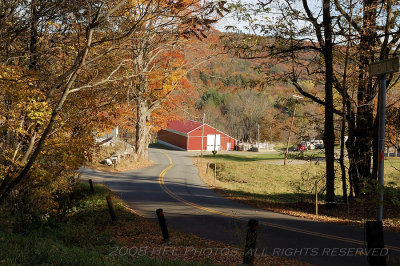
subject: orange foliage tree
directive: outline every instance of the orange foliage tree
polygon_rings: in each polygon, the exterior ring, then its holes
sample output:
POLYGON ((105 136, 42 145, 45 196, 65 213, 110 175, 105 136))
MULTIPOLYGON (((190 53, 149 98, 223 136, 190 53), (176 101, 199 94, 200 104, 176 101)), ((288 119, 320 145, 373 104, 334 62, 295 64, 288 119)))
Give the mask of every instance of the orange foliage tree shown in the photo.
POLYGON ((186 79, 187 66, 182 53, 178 52, 189 36, 206 37, 205 32, 210 29, 210 25, 216 21, 213 17, 216 9, 215 5, 198 1, 191 1, 167 2, 162 0, 152 2, 145 11, 152 15, 146 17, 147 19, 138 24, 138 30, 124 43, 125 53, 124 58, 129 58, 131 63, 126 69, 126 80, 124 84, 130 103, 136 114, 135 125, 136 136, 135 143, 137 157, 146 159, 148 155, 148 147, 155 121, 160 121, 159 116, 164 113, 164 121, 172 118, 171 114, 166 114, 164 108, 170 109, 173 105, 178 106, 182 104, 170 97, 181 97, 185 94, 182 90, 190 88, 186 79), (167 103, 169 100, 169 108, 167 103))
POLYGON ((47 180, 50 185, 53 179, 59 176, 71 176, 84 160, 90 145, 95 122, 87 117, 99 110, 114 92, 104 91, 107 85, 114 81, 117 73, 125 63, 124 61, 113 64, 113 59, 120 43, 132 33, 144 15, 129 16, 125 14, 134 7, 127 1, 45 1, 34 0, 30 1, 6 1, 0 5, 0 35, 2 39, 0 55, 0 147, 3 152, 0 155, 0 203, 4 203, 10 194, 23 191, 31 195, 40 190, 54 194, 36 198, 52 198, 57 192, 45 186, 42 181, 47 180), (25 183, 24 189, 17 188, 25 183))

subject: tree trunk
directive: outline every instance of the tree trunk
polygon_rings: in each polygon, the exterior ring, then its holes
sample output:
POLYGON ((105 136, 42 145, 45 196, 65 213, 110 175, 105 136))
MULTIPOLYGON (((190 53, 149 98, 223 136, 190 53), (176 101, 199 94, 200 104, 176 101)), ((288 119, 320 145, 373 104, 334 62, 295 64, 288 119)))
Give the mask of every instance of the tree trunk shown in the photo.
POLYGON ((151 128, 149 124, 150 116, 149 109, 146 103, 146 99, 138 98, 136 100, 137 108, 136 137, 136 153, 138 157, 144 159, 148 159, 148 146, 150 142, 150 132, 151 128))
POLYGON ((61 96, 52 112, 50 119, 43 132, 37 144, 36 148, 34 148, 31 157, 27 161, 26 165, 22 169, 16 173, 11 173, 4 179, 0 186, 0 205, 4 202, 8 195, 22 180, 26 178, 29 172, 36 160, 40 154, 44 144, 48 137, 56 121, 58 115, 61 111, 73 85, 82 66, 84 66, 86 61, 87 55, 92 42, 93 28, 88 31, 86 46, 82 52, 82 56, 78 62, 68 81, 66 82, 65 87, 61 96), (15 174, 15 177, 12 176, 15 174))
POLYGON ((355 135, 355 159, 356 157, 355 166, 357 171, 357 175, 354 179, 354 187, 355 197, 359 196, 362 190, 362 182, 365 181, 370 182, 372 177, 371 172, 371 160, 373 144, 373 102, 376 92, 373 86, 372 81, 368 74, 368 68, 371 61, 372 63, 376 36, 376 14, 377 0, 366 0, 364 2, 362 35, 361 36, 359 49, 360 53, 359 76, 358 75, 357 111, 355 135))
POLYGON ((352 104, 350 100, 349 99, 346 103, 346 107, 347 113, 346 112, 348 127, 348 138, 346 142, 346 147, 348 155, 349 163, 349 168, 348 172, 349 180, 349 198, 352 198, 354 195, 354 178, 358 178, 358 175, 356 169, 356 163, 355 165, 356 159, 354 154, 355 146, 354 148, 355 140, 355 115, 353 109, 352 104))
MULTIPOLYGON (((377 116, 373 124, 373 133, 372 152, 373 156, 372 169, 372 179, 378 179, 378 159, 379 155, 378 136, 378 132, 379 128, 378 125, 379 120, 377 116)), ((377 110, 379 110, 379 102, 378 100, 378 105, 377 110)))
POLYGON ((326 197, 327 207, 331 207, 335 200, 334 187, 335 178, 334 163, 334 144, 335 140, 334 131, 334 117, 333 113, 334 109, 333 102, 333 55, 332 32, 332 28, 330 10, 330 0, 323 0, 323 21, 325 44, 324 48, 325 74, 325 112, 324 135, 323 137, 324 141, 326 164, 326 197))
POLYGON ((37 0, 32 0, 31 3, 31 7, 30 28, 30 39, 29 52, 30 54, 29 69, 37 70, 38 53, 37 55, 38 34, 38 27, 39 17, 37 9, 37 0))
MULTIPOLYGON (((341 132, 340 151, 340 159, 339 159, 341 170, 342 183, 342 187, 343 201, 346 202, 348 201, 347 194, 346 174, 346 170, 344 162, 344 148, 345 130, 346 122, 345 115, 344 114, 343 116, 341 124, 341 132)), ((343 99, 343 109, 342 107, 343 113, 345 114, 345 99, 343 99)))

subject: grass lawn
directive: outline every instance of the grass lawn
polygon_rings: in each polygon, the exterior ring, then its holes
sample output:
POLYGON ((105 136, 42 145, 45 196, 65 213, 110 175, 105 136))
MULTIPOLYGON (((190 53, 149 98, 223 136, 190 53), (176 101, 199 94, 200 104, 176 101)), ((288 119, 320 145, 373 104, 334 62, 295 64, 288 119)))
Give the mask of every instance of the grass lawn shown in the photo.
MULTIPOLYGON (((204 158, 217 161, 226 162, 249 162, 260 161, 279 160, 283 160, 285 151, 279 153, 259 154, 258 153, 242 155, 238 154, 226 154, 228 153, 221 154, 217 154, 215 158, 212 154, 203 155, 204 158)), ((323 150, 310 150, 305 152, 304 150, 303 155, 308 158, 320 158, 325 156, 323 150)), ((300 152, 295 152, 291 151, 288 155, 288 159, 295 159, 301 157, 300 152)))
POLYGON ((275 153, 271 154, 262 154, 246 155, 226 154, 217 154, 215 158, 212 154, 209 154, 202 156, 207 159, 215 161, 232 162, 249 162, 256 161, 275 160, 279 160, 284 159, 284 154, 278 153, 275 153))
MULTIPOLYGON (((360 201, 350 201, 349 206, 341 203, 335 210, 329 211, 320 208, 320 217, 313 217, 315 210, 315 181, 319 180, 319 199, 323 204, 323 188, 325 181, 325 164, 321 162, 317 164, 313 161, 303 164, 275 164, 279 154, 241 155, 218 154, 214 159, 213 155, 204 157, 202 166, 200 158, 194 158, 195 162, 200 168, 199 172, 205 182, 214 187, 221 193, 230 198, 244 202, 261 208, 317 219, 322 219, 336 221, 338 217, 348 223, 357 223, 370 215, 375 216, 375 207, 360 201), (214 162, 217 166, 217 179, 214 186, 214 162), (210 163, 210 169, 206 175, 206 163, 210 163), (369 208, 374 209, 370 213, 369 208)), ((400 170, 400 158, 390 158, 385 161, 385 184, 394 187, 400 187, 400 170)), ((400 214, 399 207, 392 204, 391 199, 387 199, 387 207, 385 205, 386 225, 392 229, 400 227, 400 214)), ((336 172, 335 193, 340 201, 342 197, 342 187, 340 166, 336 164, 336 172)))
MULTIPOLYGON (((0 265, 156 265, 213 265, 228 264, 233 265, 241 263, 243 252, 241 248, 230 246, 223 243, 202 238, 170 229, 170 242, 163 243, 159 225, 139 216, 131 210, 117 197, 112 192, 102 185, 95 185, 95 194, 90 193, 87 183, 80 183, 74 195, 77 200, 77 204, 66 217, 59 220, 44 222, 37 226, 15 231, 13 225, 14 219, 3 209, 0 213, 0 243, 0 265), (105 199, 108 194, 112 196, 118 220, 112 223, 105 199), (198 250, 204 250, 210 248, 222 250, 223 248, 233 251, 220 254, 214 251, 211 256, 207 252, 202 253, 198 250), (195 248, 197 254, 192 253, 195 248)), ((258 265, 274 265, 279 264, 298 265, 299 262, 277 257, 268 256, 255 259, 258 265)), ((168 224, 168 214, 166 216, 168 224)))

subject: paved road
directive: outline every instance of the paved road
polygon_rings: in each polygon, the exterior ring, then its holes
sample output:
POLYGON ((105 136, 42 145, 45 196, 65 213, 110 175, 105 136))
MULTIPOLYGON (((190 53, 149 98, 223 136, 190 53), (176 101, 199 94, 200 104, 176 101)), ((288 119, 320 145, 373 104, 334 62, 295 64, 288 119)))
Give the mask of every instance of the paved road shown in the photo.
MULTIPOLYGON (((186 232, 236 245, 243 245, 247 221, 252 218, 258 219, 260 223, 257 243, 259 255, 270 254, 289 257, 319 265, 367 265, 366 257, 357 253, 357 249, 364 249, 364 233, 362 229, 348 226, 322 223, 261 210, 244 205, 224 198, 209 190, 199 177, 197 168, 193 165, 188 153, 179 151, 170 151, 158 149, 150 149, 149 153, 150 159, 156 164, 144 169, 120 173, 106 173, 88 169, 82 169, 82 179, 92 178, 94 181, 101 182, 113 189, 132 208, 144 216, 156 220, 155 210, 162 207, 166 215, 167 222, 170 227, 186 232)), ((400 234, 394 233, 385 233, 385 243, 389 249, 389 256, 390 264, 400 264, 400 234)))

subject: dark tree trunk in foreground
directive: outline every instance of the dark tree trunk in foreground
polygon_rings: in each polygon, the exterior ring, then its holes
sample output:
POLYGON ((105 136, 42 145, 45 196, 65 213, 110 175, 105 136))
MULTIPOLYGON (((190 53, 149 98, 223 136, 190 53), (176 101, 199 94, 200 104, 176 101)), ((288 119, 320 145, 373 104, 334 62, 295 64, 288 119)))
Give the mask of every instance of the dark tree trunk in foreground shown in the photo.
POLYGON ((325 149, 326 167, 326 196, 327 208, 335 202, 334 185, 335 178, 334 163, 334 144, 335 140, 334 131, 334 121, 333 90, 333 56, 332 33, 332 28, 330 10, 330 0, 323 0, 323 21, 325 44, 324 50, 325 72, 325 113, 324 136, 323 135, 325 149))
POLYGON ((355 163, 356 159, 353 151, 355 150, 354 146, 355 140, 355 115, 353 111, 351 102, 347 100, 346 104, 348 128, 348 138, 346 142, 346 147, 348 155, 349 163, 348 175, 349 177, 349 198, 352 198, 354 195, 354 182, 353 177, 357 175, 357 171, 355 166, 356 164, 355 163))
POLYGON ((372 178, 371 169, 371 160, 373 145, 373 133, 374 125, 373 108, 373 103, 376 93, 368 73, 368 68, 373 59, 374 48, 376 41, 376 16, 377 0, 366 0, 364 3, 362 32, 359 46, 360 56, 358 81, 357 106, 356 127, 354 132, 355 136, 354 149, 354 157, 358 160, 353 161, 355 170, 351 173, 353 174, 352 179, 354 182, 354 191, 356 197, 360 195, 362 191, 363 181, 370 182, 372 178))
MULTIPOLYGON (((340 159, 339 159, 341 170, 342 187, 343 201, 346 202, 348 201, 347 194, 346 174, 346 170, 344 162, 344 151, 345 131, 346 121, 345 117, 343 117, 341 123, 341 128, 340 147, 340 159)), ((345 113, 345 100, 343 100, 343 113, 345 113)))

